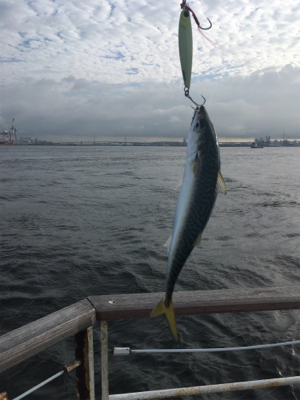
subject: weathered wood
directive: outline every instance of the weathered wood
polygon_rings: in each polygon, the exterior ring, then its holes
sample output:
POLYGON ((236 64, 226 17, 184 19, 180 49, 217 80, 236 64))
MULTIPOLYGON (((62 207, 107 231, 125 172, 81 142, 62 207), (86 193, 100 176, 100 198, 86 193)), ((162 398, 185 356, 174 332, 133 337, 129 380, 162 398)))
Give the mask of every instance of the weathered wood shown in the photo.
MULTIPOLYGON (((216 313, 245 312, 278 310, 283 309, 295 309, 300 308, 300 287, 266 287, 251 289, 244 288, 238 289, 214 290, 179 292, 174 292, 173 297, 173 302, 176 315, 211 314, 216 313)), ((96 296, 89 297, 89 299, 96 309, 96 317, 98 321, 149 317, 151 312, 159 300, 163 299, 164 293, 148 293, 146 294, 131 294, 96 296)))
POLYGON ((76 370, 77 396, 77 400, 95 400, 94 370, 94 362, 93 339, 93 327, 90 327, 85 330, 80 332, 75 335, 75 359, 81 360, 81 364, 76 370))
POLYGON ((108 325, 107 321, 101 321, 101 377, 102 395, 101 399, 104 400, 109 400, 109 377, 108 358, 108 352, 109 354, 108 346, 108 325))
MULTIPOLYGON (((96 320, 101 321, 135 318, 147 318, 158 301, 163 297, 164 293, 151 293, 147 294, 139 294, 92 296, 88 298, 15 330, 0 337, 0 372, 5 370, 21 362, 59 342, 93 325, 96 320)), ((293 309, 300 308, 300 292, 299 287, 282 287, 278 288, 266 287, 267 288, 217 290, 178 292, 174 292, 173 299, 176 315, 184 315, 241 312, 293 309)))
POLYGON ((86 299, 81 301, 35 321, 0 337, 0 373, 38 353, 67 338, 74 335, 79 332, 94 324, 96 320, 94 308, 88 300, 86 299))

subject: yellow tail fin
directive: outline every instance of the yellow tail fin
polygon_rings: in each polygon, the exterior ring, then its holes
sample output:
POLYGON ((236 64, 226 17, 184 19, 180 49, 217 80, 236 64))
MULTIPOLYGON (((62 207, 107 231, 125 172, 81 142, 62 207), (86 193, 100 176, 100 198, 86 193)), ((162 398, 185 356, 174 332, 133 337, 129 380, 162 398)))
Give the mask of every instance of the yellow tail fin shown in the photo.
POLYGON ((168 308, 167 306, 166 308, 164 300, 161 300, 153 310, 151 313, 150 318, 153 318, 165 313, 168 321, 171 332, 175 341, 177 342, 178 340, 177 330, 175 317, 174 308, 172 302, 172 300, 168 308))

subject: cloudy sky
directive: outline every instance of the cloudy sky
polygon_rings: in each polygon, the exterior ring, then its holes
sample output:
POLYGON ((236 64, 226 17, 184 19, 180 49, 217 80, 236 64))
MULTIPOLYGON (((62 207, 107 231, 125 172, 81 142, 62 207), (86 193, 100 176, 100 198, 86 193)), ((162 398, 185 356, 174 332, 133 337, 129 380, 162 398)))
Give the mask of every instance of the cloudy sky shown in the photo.
MULTIPOLYGON (((99 140, 104 137, 179 138, 186 138, 193 111, 190 101, 184 97, 178 50, 178 24, 180 12, 180 1, 130 0, 31 0, 0 0, 1 39, 0 44, 0 131, 10 128, 13 116, 18 135, 48 140, 99 140)), ((202 25, 206 26, 208 17, 214 26, 204 34, 219 45, 214 46, 199 34, 192 19, 194 52, 192 81, 190 95, 200 103, 202 94, 207 100, 206 107, 215 125, 219 138, 252 138, 270 135, 273 139, 282 137, 300 139, 300 2, 292 0, 193 0, 187 3, 192 8, 202 25)))

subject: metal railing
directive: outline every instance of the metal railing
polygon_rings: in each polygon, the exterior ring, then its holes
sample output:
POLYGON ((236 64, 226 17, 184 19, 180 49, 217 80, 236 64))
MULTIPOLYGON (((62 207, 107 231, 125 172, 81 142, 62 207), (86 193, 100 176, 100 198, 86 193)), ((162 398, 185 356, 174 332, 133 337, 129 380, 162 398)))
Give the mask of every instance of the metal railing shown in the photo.
MULTIPOLYGON (((76 361, 70 363, 67 365, 59 372, 50 377, 39 384, 35 386, 18 396, 12 399, 13 400, 20 400, 39 389, 62 375, 70 372, 76 368, 80 365, 81 365, 81 361, 79 360, 74 360, 76 361)), ((7 398, 7 394, 6 392, 6 396, 7 398)))
MULTIPOLYGON (((115 295, 107 296, 93 296, 72 305, 6 334, 0 337, 0 372, 4 371, 61 341, 75 335, 75 361, 67 365, 59 372, 28 391, 11 400, 20 400, 39 388, 65 373, 76 369, 77 399, 95 400, 93 336, 93 326, 97 320, 101 322, 101 366, 102 400, 153 399, 229 391, 243 390, 300 384, 300 376, 243 382, 226 383, 202 386, 132 393, 109 395, 108 364, 108 321, 133 318, 142 318, 149 317, 151 311, 163 294, 158 292, 148 294, 115 295)), ((277 310, 300 309, 300 295, 298 287, 284 287, 282 288, 266 288, 254 289, 175 292, 173 298, 176 315, 184 315, 277 310)), ((300 344, 300 340, 291 342, 225 349, 179 349, 173 350, 163 349, 131 350, 127 348, 114 352, 123 354, 150 352, 230 351, 249 350, 253 348, 271 347, 295 344, 300 344)), ((7 393, 3 391, 0 395, 0 400, 8 399, 7 393)))

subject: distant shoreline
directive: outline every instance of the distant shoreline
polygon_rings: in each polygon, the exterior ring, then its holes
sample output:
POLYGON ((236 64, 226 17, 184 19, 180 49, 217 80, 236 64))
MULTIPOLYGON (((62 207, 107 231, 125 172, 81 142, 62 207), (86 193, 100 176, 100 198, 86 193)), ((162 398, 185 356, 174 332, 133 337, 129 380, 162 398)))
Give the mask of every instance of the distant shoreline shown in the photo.
MULTIPOLYGON (((174 141, 148 142, 109 142, 93 142, 89 141, 75 142, 56 142, 38 141, 32 143, 26 142, 13 144, 13 146, 77 146, 122 146, 126 147, 135 146, 146 146, 169 147, 186 147, 187 143, 182 141, 178 142, 174 141)), ((264 148, 287 147, 300 147, 300 141, 285 141, 285 143, 270 143, 270 145, 263 146, 264 148)), ((219 147, 251 147, 252 142, 219 142, 219 147)), ((7 146, 1 143, 0 142, 0 145, 7 146)), ((8 146, 12 146, 10 143, 8 146)))

